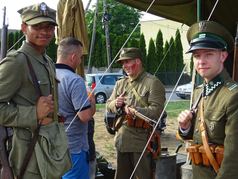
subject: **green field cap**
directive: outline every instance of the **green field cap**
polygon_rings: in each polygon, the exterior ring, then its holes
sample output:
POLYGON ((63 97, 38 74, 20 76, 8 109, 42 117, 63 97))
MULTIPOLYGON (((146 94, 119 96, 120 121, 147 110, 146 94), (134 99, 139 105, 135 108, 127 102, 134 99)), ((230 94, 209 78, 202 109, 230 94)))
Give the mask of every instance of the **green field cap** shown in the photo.
POLYGON ((138 58, 142 59, 142 55, 141 54, 140 49, 136 48, 123 48, 120 54, 120 56, 118 60, 115 62, 120 62, 120 61, 125 60, 132 59, 130 60, 137 58, 138 58))
POLYGON ((33 25, 38 24, 44 22, 49 22, 55 25, 57 25, 56 20, 56 12, 55 10, 50 8, 43 2, 42 3, 33 5, 26 7, 23 8, 17 11, 19 12, 17 13, 21 14, 22 21, 29 25, 33 25))
POLYGON ((232 51, 234 44, 234 40, 231 34, 221 25, 216 22, 212 21, 202 21, 192 25, 189 29, 187 33, 187 39, 190 45, 190 47, 187 53, 193 52, 194 50, 201 49, 215 49, 219 50, 232 51))

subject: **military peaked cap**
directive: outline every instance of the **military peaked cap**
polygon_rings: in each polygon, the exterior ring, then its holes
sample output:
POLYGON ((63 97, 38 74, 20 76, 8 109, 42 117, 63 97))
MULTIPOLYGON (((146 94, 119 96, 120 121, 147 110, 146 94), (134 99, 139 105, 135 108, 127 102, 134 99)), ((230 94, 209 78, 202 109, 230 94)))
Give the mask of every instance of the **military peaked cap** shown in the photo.
POLYGON ((119 62, 123 60, 131 60, 137 58, 138 58, 142 59, 142 55, 141 54, 140 49, 136 48, 123 48, 120 54, 120 55, 119 59, 115 62, 119 62))
POLYGON ((49 22, 55 25, 57 25, 56 20, 56 11, 47 6, 46 3, 42 2, 42 3, 37 4, 22 8, 23 9, 18 10, 18 13, 21 14, 22 21, 29 25, 33 25, 38 24, 44 22, 49 22))
POLYGON ((216 22, 212 21, 200 21, 200 22, 193 24, 189 29, 187 33, 187 39, 190 45, 190 47, 187 53, 192 52, 195 50, 200 49, 215 49, 228 51, 232 51, 234 44, 234 40, 232 36, 227 29, 226 29, 221 25, 216 22))

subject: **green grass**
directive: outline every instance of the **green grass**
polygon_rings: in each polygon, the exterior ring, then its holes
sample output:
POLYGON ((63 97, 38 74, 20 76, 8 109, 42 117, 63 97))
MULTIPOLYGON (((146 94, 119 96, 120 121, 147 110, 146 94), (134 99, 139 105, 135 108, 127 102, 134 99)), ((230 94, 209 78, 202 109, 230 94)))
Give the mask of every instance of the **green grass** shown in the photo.
POLYGON ((105 106, 107 105, 103 104, 96 104, 96 109, 105 109, 105 106))
MULTIPOLYGON (((184 109, 189 109, 190 101, 188 100, 182 100, 178 101, 175 101, 169 102, 166 108, 166 112, 167 112, 169 117, 172 118, 177 118, 177 117, 181 111, 186 110, 184 109)), ((105 104, 96 104, 96 109, 99 110, 105 110, 105 104)))
POLYGON ((181 101, 183 100, 179 101, 175 101, 169 102, 166 108, 166 111, 169 117, 172 118, 177 118, 180 112, 186 109, 189 109, 190 103, 190 101, 188 100, 181 101))

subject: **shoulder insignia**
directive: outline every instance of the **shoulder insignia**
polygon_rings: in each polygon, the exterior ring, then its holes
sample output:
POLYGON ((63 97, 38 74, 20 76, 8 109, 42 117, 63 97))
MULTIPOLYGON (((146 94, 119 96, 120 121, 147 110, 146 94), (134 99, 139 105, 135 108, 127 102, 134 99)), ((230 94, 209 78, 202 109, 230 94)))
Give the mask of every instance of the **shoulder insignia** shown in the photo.
POLYGON ((227 88, 231 91, 238 87, 238 84, 234 82, 227 82, 226 84, 227 88))

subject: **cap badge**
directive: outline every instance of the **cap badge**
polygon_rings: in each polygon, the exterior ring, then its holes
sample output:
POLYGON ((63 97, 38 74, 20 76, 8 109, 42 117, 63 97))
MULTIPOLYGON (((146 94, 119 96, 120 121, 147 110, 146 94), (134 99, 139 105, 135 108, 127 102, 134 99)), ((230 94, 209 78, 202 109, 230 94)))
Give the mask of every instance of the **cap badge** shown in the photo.
POLYGON ((206 28, 207 24, 203 21, 199 23, 199 31, 201 31, 206 28))
POLYGON ((125 54, 127 52, 123 49, 121 52, 121 55, 125 54))
POLYGON ((48 16, 47 5, 45 3, 41 3, 40 6, 40 10, 42 15, 47 16, 48 16))

